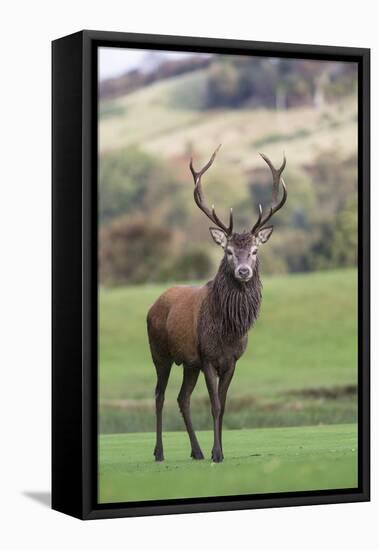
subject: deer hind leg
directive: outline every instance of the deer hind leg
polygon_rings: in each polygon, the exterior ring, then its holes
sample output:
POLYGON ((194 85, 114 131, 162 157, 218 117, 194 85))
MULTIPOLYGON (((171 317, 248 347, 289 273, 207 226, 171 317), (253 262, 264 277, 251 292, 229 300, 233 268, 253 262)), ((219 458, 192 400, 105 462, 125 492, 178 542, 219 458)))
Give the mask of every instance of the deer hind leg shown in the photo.
POLYGON ((195 459, 203 459, 204 457, 197 439, 192 423, 190 412, 190 401, 191 395, 196 385, 200 371, 199 369, 185 366, 183 368, 183 382, 177 399, 180 410, 183 416, 184 421, 189 437, 191 445, 191 457, 195 459))
POLYGON ((156 411, 156 443, 154 451, 155 461, 163 461, 164 459, 162 435, 162 415, 165 393, 171 369, 172 362, 165 360, 167 361, 154 361, 157 374, 157 381, 155 393, 156 411))

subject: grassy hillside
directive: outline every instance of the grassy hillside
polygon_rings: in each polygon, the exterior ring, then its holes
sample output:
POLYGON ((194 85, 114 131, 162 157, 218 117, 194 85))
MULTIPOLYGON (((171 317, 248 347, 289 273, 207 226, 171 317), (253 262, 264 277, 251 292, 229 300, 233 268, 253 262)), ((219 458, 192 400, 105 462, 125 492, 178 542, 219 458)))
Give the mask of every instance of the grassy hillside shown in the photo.
MULTIPOLYGON (((356 426, 350 425, 294 428, 226 431, 224 435, 225 461, 220 464, 211 463, 209 459, 194 461, 189 458, 189 448, 186 434, 178 432, 167 433, 164 437, 166 458, 164 463, 155 463, 151 457, 154 444, 154 433, 101 436, 99 444, 99 502, 111 502, 166 499, 280 492, 357 487, 357 439, 356 426)), ((207 458, 209 455, 212 439, 212 432, 199 432, 199 440, 207 458)))
MULTIPOLYGON (((239 362, 229 393, 229 402, 225 421, 228 428, 354 422, 356 418, 356 404, 355 387, 357 379, 357 336, 356 316, 357 282, 355 270, 341 270, 288 276, 263 277, 263 302, 260 318, 250 334, 247 351, 239 362)), ((107 432, 154 431, 153 397, 155 384, 155 369, 151 361, 146 332, 146 314, 149 307, 168 285, 152 285, 100 290, 99 299, 99 385, 101 430, 107 432)), ((182 420, 177 410, 176 397, 180 388, 182 373, 181 367, 173 366, 167 391, 165 419, 165 428, 173 430, 183 429, 182 420)), ((203 429, 211 427, 205 382, 201 376, 193 397, 194 419, 197 427, 203 429)))
POLYGON ((195 93, 201 87, 205 77, 206 69, 159 82, 117 99, 103 100, 100 104, 100 136, 99 145, 101 153, 134 145, 168 159, 176 156, 187 155, 189 144, 206 157, 221 139, 224 146, 219 162, 220 166, 235 165, 240 171, 262 166, 256 152, 262 149, 273 158, 280 158, 284 148, 292 167, 302 164, 312 163, 315 157, 324 151, 337 150, 343 159, 356 153, 356 128, 357 104, 354 98, 341 99, 338 109, 332 104, 315 109, 311 107, 303 107, 280 111, 259 108, 204 110, 198 110, 195 105, 189 108, 182 96, 195 93))

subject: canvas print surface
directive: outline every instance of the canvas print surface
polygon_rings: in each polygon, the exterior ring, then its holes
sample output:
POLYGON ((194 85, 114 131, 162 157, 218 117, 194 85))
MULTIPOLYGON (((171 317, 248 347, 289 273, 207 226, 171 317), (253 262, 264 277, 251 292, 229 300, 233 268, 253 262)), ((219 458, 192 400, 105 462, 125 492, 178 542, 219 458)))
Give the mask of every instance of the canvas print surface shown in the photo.
POLYGON ((112 503, 227 496, 289 493, 357 487, 357 96, 357 64, 343 62, 102 47, 98 51, 98 294, 99 305, 98 343, 98 503, 112 503))

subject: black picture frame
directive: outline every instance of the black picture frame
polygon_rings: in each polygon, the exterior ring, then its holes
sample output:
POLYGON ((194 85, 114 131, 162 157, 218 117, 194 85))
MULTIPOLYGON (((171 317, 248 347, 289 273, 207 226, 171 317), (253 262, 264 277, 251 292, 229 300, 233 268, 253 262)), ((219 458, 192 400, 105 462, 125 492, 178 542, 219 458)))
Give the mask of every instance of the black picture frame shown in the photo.
POLYGON ((52 43, 52 130, 53 184, 52 207, 53 214, 52 323, 52 508, 81 519, 89 519, 304 505, 366 501, 370 499, 370 207, 370 50, 361 48, 292 44, 94 31, 85 30, 56 40, 52 43), (358 357, 358 430, 359 438, 358 461, 358 488, 230 497, 188 499, 120 504, 97 504, 97 488, 97 150, 97 51, 98 46, 105 46, 199 52, 208 52, 357 62, 359 83, 358 98, 359 127, 358 132, 358 234, 359 240, 358 263, 359 304, 358 357))

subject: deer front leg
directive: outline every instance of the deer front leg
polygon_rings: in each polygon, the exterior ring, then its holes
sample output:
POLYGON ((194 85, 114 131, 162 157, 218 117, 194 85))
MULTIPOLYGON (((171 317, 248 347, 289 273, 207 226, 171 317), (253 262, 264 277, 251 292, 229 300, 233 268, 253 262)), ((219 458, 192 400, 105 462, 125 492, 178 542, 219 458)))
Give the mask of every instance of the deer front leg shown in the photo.
POLYGON ((200 371, 197 369, 184 366, 183 369, 183 382, 178 397, 178 404, 184 420, 191 444, 191 457, 198 460, 204 458, 204 457, 193 428, 190 412, 190 397, 196 385, 200 371))
POLYGON ((229 386, 234 374, 235 368, 235 362, 225 371, 221 373, 218 386, 218 393, 221 407, 220 414, 219 430, 220 430, 219 437, 221 449, 222 452, 222 427, 223 419, 225 408, 227 394, 229 386))
POLYGON ((223 458, 220 439, 220 421, 221 407, 218 393, 217 374, 213 366, 208 364, 203 369, 206 383, 210 399, 214 428, 214 442, 212 450, 212 462, 221 462, 223 458))

